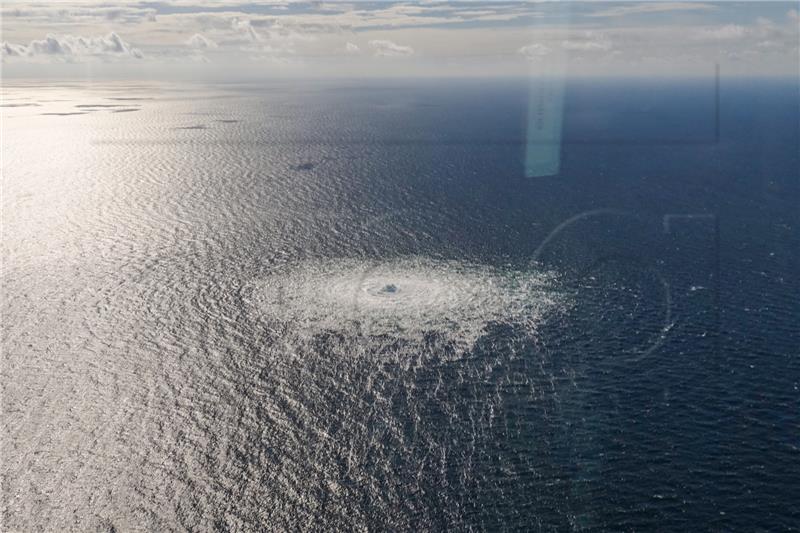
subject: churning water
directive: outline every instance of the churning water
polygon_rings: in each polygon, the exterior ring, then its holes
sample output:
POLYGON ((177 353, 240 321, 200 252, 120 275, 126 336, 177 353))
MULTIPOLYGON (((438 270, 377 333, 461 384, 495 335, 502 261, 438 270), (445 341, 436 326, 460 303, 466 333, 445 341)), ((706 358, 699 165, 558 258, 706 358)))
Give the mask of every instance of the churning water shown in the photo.
POLYGON ((339 331, 349 336, 360 335, 377 336, 420 342, 430 333, 436 333, 461 351, 470 349, 491 323, 519 325, 530 335, 535 334, 536 327, 546 314, 563 304, 563 298, 554 289, 553 276, 537 272, 509 271, 455 261, 434 261, 424 258, 412 257, 384 262, 344 260, 287 265, 287 272, 271 276, 255 285, 251 305, 277 321, 292 323, 300 333, 311 336, 327 331, 339 331))

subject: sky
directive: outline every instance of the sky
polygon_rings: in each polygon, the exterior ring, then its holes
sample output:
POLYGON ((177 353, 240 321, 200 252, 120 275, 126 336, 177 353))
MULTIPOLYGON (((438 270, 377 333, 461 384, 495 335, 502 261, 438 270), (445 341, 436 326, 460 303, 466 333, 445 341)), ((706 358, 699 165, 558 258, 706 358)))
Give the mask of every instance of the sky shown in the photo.
POLYGON ((129 79, 204 78, 222 80, 302 76, 315 77, 519 76, 534 72, 564 71, 577 76, 709 76, 718 64, 723 75, 768 76, 799 76, 800 2, 708 2, 694 1, 560 2, 479 1, 457 2, 426 1, 318 2, 283 0, 263 2, 177 0, 120 2, 86 0, 37 2, 3 0, 1 9, 2 74, 4 78, 94 77, 129 79))

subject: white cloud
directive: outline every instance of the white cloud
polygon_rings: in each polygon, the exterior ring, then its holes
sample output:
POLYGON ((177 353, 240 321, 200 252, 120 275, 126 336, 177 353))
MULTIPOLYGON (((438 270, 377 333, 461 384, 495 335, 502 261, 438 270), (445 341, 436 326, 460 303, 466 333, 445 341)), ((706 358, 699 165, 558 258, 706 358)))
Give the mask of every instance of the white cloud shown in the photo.
MULTIPOLYGON (((170 0, 132 3, 126 6, 101 0, 53 0, 50 5, 23 0, 13 0, 2 3, 3 41, 0 51, 11 72, 27 70, 21 63, 78 63, 90 60, 112 63, 119 59, 146 54, 148 62, 170 64, 198 60, 205 54, 215 60, 208 72, 225 69, 247 73, 253 60, 294 63, 299 71, 335 73, 357 72, 364 64, 351 58, 365 56, 410 56, 401 69, 435 75, 443 71, 481 75, 516 73, 524 66, 521 57, 543 62, 569 61, 575 72, 631 72, 652 68, 660 72, 699 71, 716 62, 726 68, 725 57, 740 57, 753 72, 796 72, 800 41, 797 6, 763 9, 728 8, 728 4, 682 1, 587 3, 576 11, 576 18, 569 23, 557 15, 563 10, 554 2, 432 2, 307 3, 300 9, 277 10, 279 0, 259 4, 259 9, 246 9, 242 0, 221 0, 211 5, 193 0, 170 0), (500 22, 516 18, 523 22, 515 25, 500 22), (769 15, 772 20, 754 18, 758 14, 769 15), (73 37, 81 35, 102 35, 106 37, 73 37), (117 37, 122 34, 134 47, 117 37)), ((372 63, 370 72, 401 72, 397 65, 389 61, 372 63)))
POLYGON ((3 57, 15 57, 48 58, 62 60, 78 60, 90 58, 110 59, 117 58, 142 58, 143 54, 140 50, 131 46, 115 33, 112 32, 104 36, 90 37, 67 35, 62 36, 48 35, 43 39, 31 41, 27 46, 19 44, 3 43, 2 50, 3 57))
POLYGON ((241 19, 237 17, 232 20, 230 26, 235 33, 229 38, 219 41, 220 48, 224 48, 230 45, 238 45, 240 50, 249 54, 254 58, 285 59, 298 53, 298 45, 315 41, 317 37, 297 30, 298 26, 290 19, 241 19))
POLYGON ((18 4, 12 8, 12 3, 1 11, 3 17, 29 23, 46 23, 62 25, 93 24, 112 22, 118 24, 134 24, 156 21, 156 10, 152 8, 143 8, 128 6, 115 6, 111 7, 104 5, 93 6, 86 3, 51 2, 51 5, 34 4, 27 6, 18 4))
POLYGON ((587 32, 583 35, 579 36, 563 41, 561 46, 566 50, 584 52, 605 52, 610 51, 613 47, 612 43, 608 38, 601 34, 597 34, 594 32, 587 32))
POLYGON ((243 34, 246 40, 252 43, 263 42, 263 38, 254 28, 249 20, 241 20, 237 18, 234 18, 231 24, 233 29, 237 30, 243 34))
POLYGON ((0 46, 0 52, 2 53, 2 57, 22 57, 28 55, 28 50, 26 46, 7 42, 3 42, 0 46))
POLYGON ((730 24, 715 28, 710 28, 700 31, 700 37, 704 37, 719 40, 733 40, 740 39, 748 34, 749 30, 743 26, 734 24, 730 24))
POLYGON ((753 48, 754 44, 769 41, 776 43, 782 43, 783 47, 791 48, 792 43, 797 44, 799 28, 794 24, 778 24, 768 18, 758 17, 754 24, 748 25, 728 24, 716 27, 712 26, 699 28, 693 37, 697 40, 723 43, 727 46, 737 45, 746 48, 753 48))
POLYGON ((379 39, 381 40, 373 40, 369 41, 369 45, 373 50, 376 57, 396 57, 413 55, 414 51, 412 47, 397 44, 389 40, 379 39))
POLYGON ((529 59, 534 59, 543 57, 548 55, 552 52, 551 48, 545 45, 538 43, 533 43, 519 48, 517 52, 522 55, 529 59))
POLYGON ((658 13, 686 10, 704 10, 713 9, 714 5, 695 2, 678 2, 652 1, 654 2, 636 3, 629 5, 619 6, 601 10, 590 14, 589 16, 598 17, 610 17, 623 16, 635 14, 658 13))
POLYGON ((576 51, 583 51, 587 52, 596 51, 607 51, 611 50, 611 44, 608 42, 576 41, 565 41, 561 44, 565 50, 576 51))
POLYGON ((218 47, 217 43, 210 39, 198 33, 189 38, 186 43, 189 47, 200 50, 207 50, 219 48, 218 47))
MULTIPOLYGON (((182 19, 219 18, 235 16, 250 21, 255 28, 260 28, 259 22, 269 19, 297 19, 310 28, 337 28, 346 30, 382 27, 404 28, 422 26, 505 21, 543 15, 540 7, 521 2, 505 3, 497 5, 466 2, 462 4, 431 3, 409 3, 394 1, 369 3, 353 2, 307 3, 314 9, 305 9, 300 13, 287 8, 294 2, 275 1, 259 2, 258 6, 268 13, 262 14, 244 9, 248 3, 241 0, 206 2, 194 0, 165 0, 157 2, 104 2, 100 0, 52 0, 48 6, 43 2, 24 0, 9 0, 0 11, 3 17, 13 21, 8 26, 16 26, 28 24, 75 25, 104 24, 110 22, 133 25, 182 19)), ((201 27, 193 31, 202 31, 201 27)))

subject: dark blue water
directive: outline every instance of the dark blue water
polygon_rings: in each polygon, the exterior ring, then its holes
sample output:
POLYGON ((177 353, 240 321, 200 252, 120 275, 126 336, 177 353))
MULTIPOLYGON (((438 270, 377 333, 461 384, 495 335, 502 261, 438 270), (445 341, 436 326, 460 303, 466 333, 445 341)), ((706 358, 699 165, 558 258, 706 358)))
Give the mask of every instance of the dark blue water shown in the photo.
POLYGON ((419 99, 440 104, 408 118, 430 143, 399 143, 380 158, 380 172, 369 183, 369 203, 380 202, 387 187, 403 187, 412 206, 429 201, 464 213, 456 230, 440 239, 487 261, 524 261, 534 255, 583 288, 571 316, 544 334, 551 375, 574 386, 552 407, 555 417, 542 424, 523 397, 506 421, 510 429, 489 442, 481 466, 489 472, 518 467, 519 473, 487 495, 477 487, 465 497, 472 509, 471 522, 490 529, 531 525, 617 530, 782 529, 796 527, 800 516, 792 502, 800 500, 800 281, 800 138, 797 83, 722 80, 716 116, 714 82, 657 83, 576 83, 567 88, 561 174, 550 178, 524 178, 516 140, 526 135, 516 88, 443 88, 417 93, 419 99), (559 234, 539 256, 536 251, 553 227, 581 213, 587 214, 559 234), (664 341, 648 353, 655 324, 664 324, 664 307, 670 309, 664 341), (541 425, 551 436, 541 443, 541 425), (543 462, 548 475, 538 477, 543 462), (459 142, 487 138, 490 142, 459 142))
MULTIPOLYGON (((524 177, 529 87, 521 81, 439 81, 296 84, 214 88, 213 97, 146 87, 133 111, 113 116, 99 108, 84 115, 37 115, 39 108, 21 108, 5 118, 4 245, 4 417, 9 423, 3 472, 4 518, 10 529, 313 530, 792 530, 800 521, 800 129, 797 81, 724 79, 715 81, 573 81, 566 86, 561 171, 552 177, 524 177), (520 307, 518 285, 535 272, 552 276, 530 307, 520 307), (372 267, 376 271, 373 297, 356 298, 372 267), (382 320, 394 313, 398 326, 389 330, 382 320), (395 309, 379 298, 400 298, 395 309), (519 320, 520 308, 536 318, 519 320)), ((63 89, 77 106, 112 101, 105 88, 89 95, 63 89)))

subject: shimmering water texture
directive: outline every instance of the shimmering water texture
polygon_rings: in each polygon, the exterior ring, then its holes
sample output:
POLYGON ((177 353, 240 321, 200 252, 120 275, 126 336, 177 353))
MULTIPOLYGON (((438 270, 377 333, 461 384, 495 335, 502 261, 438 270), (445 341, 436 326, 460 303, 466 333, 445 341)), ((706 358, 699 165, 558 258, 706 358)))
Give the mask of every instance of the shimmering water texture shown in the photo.
POLYGON ((715 141, 712 82, 566 82, 559 174, 527 178, 529 86, 521 81, 278 82, 207 87, 145 84, 4 85, 2 106, 2 531, 733 531, 788 530, 800 524, 798 484, 800 257, 796 82, 721 82, 719 143, 715 141))

